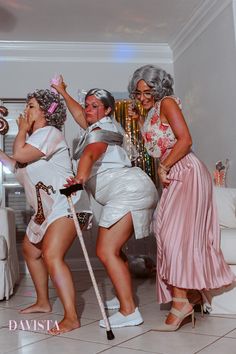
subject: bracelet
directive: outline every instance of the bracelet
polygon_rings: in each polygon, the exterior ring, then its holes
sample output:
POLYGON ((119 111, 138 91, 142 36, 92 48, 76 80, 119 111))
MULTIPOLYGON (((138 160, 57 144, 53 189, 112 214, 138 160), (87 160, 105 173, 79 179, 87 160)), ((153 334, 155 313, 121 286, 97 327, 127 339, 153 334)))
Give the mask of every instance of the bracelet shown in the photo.
POLYGON ((165 171, 166 172, 168 172, 170 169, 171 168, 164 165, 161 163, 159 163, 159 167, 165 171))

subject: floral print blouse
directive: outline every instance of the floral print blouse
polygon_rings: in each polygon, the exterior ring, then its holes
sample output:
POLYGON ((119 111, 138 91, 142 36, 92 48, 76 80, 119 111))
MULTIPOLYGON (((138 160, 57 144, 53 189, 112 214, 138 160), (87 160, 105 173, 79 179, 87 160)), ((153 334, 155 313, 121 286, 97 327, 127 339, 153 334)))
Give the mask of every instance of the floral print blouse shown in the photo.
MULTIPOLYGON (((142 134, 145 144, 145 146, 149 155, 155 158, 160 158, 164 155, 166 151, 174 146, 176 142, 176 138, 169 124, 167 123, 163 123, 160 118, 160 109, 161 103, 164 98, 162 100, 157 102, 153 108, 149 111, 141 130, 142 134)), ((174 99, 178 105, 181 110, 181 103, 180 99, 174 96, 166 96, 166 97, 174 99)))

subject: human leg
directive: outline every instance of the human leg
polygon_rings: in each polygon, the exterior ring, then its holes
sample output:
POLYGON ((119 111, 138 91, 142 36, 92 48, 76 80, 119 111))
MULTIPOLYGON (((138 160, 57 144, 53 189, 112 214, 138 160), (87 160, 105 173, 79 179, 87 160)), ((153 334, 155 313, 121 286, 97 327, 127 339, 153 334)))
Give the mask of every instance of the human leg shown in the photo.
POLYGON ((28 238, 26 234, 23 243, 22 249, 24 257, 36 290, 37 298, 36 303, 19 311, 20 313, 27 314, 37 312, 51 312, 51 306, 49 301, 48 292, 48 273, 44 262, 42 258, 42 252, 40 248, 42 246, 39 244, 32 244, 28 238))
MULTIPOLYGON (((99 232, 97 246, 97 254, 104 265, 115 289, 120 305, 120 311, 109 317, 109 321, 112 328, 137 325, 141 324, 143 321, 141 315, 136 307, 133 296, 131 276, 129 270, 125 261, 121 255, 121 249, 131 236, 133 232, 133 226, 131 214, 129 213, 114 225, 108 229, 100 227, 99 232)), ((105 327, 104 321, 100 321, 99 326, 105 327)))
POLYGON ((128 240, 132 236, 133 230, 132 218, 130 212, 115 224, 108 229, 100 226, 99 231, 97 245, 97 255, 106 268, 107 272, 110 277, 115 289, 118 298, 120 302, 120 312, 125 315, 132 313, 135 309, 135 305, 133 297, 132 286, 131 278, 130 273, 125 262, 121 256, 121 248, 128 240))
MULTIPOLYGON (((104 305, 105 309, 115 310, 120 308, 120 303, 117 297, 118 296, 114 296, 113 298, 104 302, 104 305)), ((129 272, 129 268, 128 259, 124 252, 121 249, 120 256, 123 260, 124 261, 126 266, 129 272)))
POLYGON ((55 286, 64 308, 64 318, 59 324, 59 331, 56 327, 50 330, 50 334, 57 334, 69 331, 79 327, 80 325, 76 310, 75 299, 75 291, 71 273, 64 259, 65 254, 72 244, 75 238, 76 233, 73 220, 65 217, 62 217, 51 224, 47 230, 43 240, 42 248, 44 260, 51 278, 55 286))

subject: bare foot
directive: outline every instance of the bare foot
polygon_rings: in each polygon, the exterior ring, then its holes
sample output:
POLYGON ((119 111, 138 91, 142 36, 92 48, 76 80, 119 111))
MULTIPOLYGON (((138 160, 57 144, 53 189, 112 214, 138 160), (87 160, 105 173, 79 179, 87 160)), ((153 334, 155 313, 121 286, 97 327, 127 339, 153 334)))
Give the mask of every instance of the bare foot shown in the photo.
POLYGON ((78 319, 77 320, 63 319, 58 325, 51 328, 48 332, 49 334, 54 335, 60 335, 58 334, 65 333, 71 331, 80 327, 80 323, 78 319))
POLYGON ((51 312, 52 309, 50 303, 42 305, 36 303, 32 305, 30 305, 30 306, 20 310, 19 313, 23 314, 38 313, 46 313, 51 312))

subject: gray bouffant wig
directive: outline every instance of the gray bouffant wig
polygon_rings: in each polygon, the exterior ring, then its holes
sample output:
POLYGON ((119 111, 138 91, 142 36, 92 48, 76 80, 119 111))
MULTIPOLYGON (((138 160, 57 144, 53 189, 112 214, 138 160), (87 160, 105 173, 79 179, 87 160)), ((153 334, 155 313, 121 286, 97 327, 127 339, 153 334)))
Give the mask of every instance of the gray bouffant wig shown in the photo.
POLYGON ((112 116, 114 114, 115 108, 115 100, 111 93, 105 89, 93 88, 88 91, 85 97, 85 101, 88 96, 94 96, 102 102, 105 108, 105 109, 110 108, 111 108, 111 112, 108 114, 112 116))
POLYGON ((54 93, 48 89, 38 89, 33 92, 28 94, 26 99, 27 103, 28 103, 30 99, 35 98, 43 112, 44 112, 46 121, 48 126, 53 126, 60 130, 62 130, 62 128, 66 119, 66 108, 63 100, 60 98, 59 94, 54 93))
POLYGON ((153 96, 155 101, 160 101, 163 97, 173 95, 174 91, 173 92, 173 87, 174 81, 171 75, 164 70, 160 68, 153 65, 146 65, 139 68, 134 72, 132 77, 128 85, 128 89, 130 97, 133 98, 133 93, 137 90, 137 85, 140 80, 144 80, 149 87, 153 90, 153 96))

